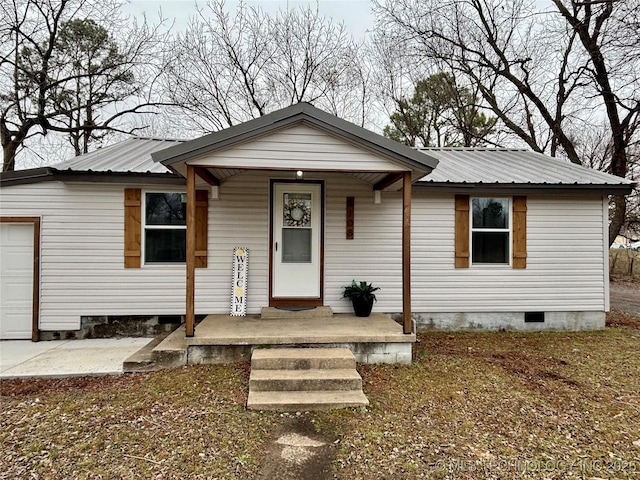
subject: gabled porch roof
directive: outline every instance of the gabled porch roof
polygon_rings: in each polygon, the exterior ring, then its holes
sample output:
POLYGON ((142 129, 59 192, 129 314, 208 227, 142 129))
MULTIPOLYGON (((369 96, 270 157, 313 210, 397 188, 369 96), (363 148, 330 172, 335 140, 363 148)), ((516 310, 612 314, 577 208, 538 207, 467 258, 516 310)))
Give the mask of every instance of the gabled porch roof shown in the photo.
POLYGON ((318 109, 307 103, 299 103, 224 130, 153 153, 151 158, 185 177, 187 165, 197 167, 200 175, 209 183, 219 183, 246 170, 325 171, 341 172, 354 176, 380 190, 400 188, 403 174, 410 171, 413 182, 430 172, 439 162, 432 156, 403 145, 318 109), (265 158, 260 156, 245 158, 225 154, 235 147, 258 141, 264 137, 277 136, 278 132, 290 131, 295 128, 298 134, 307 132, 320 131, 345 146, 341 155, 331 151, 300 154, 282 149, 277 157, 265 158), (357 155, 365 151, 369 157, 357 155))

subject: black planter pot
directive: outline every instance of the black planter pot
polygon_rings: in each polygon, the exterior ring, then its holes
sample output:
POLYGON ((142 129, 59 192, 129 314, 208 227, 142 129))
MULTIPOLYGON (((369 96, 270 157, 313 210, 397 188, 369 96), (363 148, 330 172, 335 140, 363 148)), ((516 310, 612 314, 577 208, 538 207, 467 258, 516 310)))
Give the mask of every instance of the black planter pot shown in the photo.
POLYGON ((360 298, 352 298, 352 303, 354 310, 356 316, 361 317, 368 317, 372 310, 373 304, 373 300, 368 301, 364 299, 360 298))

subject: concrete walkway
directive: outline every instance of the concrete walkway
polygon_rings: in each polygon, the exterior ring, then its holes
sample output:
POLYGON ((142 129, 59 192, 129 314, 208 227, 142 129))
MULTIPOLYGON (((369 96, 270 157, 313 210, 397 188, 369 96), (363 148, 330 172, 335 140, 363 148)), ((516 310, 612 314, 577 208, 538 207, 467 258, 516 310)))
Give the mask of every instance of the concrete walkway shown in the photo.
POLYGON ((0 378, 49 377, 62 377, 69 376, 119 374, 123 372, 123 361, 135 352, 153 340, 149 338, 118 338, 116 339, 94 339, 49 341, 33 342, 26 340, 16 340, 0 341, 0 378))

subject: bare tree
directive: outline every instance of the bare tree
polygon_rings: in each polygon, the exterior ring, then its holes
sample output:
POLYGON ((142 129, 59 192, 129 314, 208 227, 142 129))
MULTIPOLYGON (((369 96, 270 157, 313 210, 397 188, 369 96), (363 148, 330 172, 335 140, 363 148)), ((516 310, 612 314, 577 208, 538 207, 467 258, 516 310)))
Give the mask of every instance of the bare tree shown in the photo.
POLYGON ((259 8, 246 6, 242 1, 233 13, 228 11, 223 0, 215 0, 199 11, 185 32, 179 36, 166 63, 168 67, 165 84, 171 100, 191 113, 197 128, 205 132, 217 130, 263 115, 278 108, 304 101, 310 102, 362 124, 366 122, 368 93, 367 84, 369 73, 366 65, 358 60, 359 47, 346 32, 345 27, 321 16, 316 8, 306 7, 280 11, 273 17, 259 8))
MULTIPOLYGON (((637 137, 638 118, 640 114, 640 26, 638 22, 639 0, 587 0, 583 1, 552 0, 554 10, 540 11, 531 0, 500 1, 496 0, 388 0, 375 0, 378 21, 387 26, 389 33, 411 56, 430 60, 468 78, 476 85, 485 102, 505 126, 523 140, 535 151, 564 156, 574 163, 582 163, 576 144, 579 136, 575 135, 596 118, 605 118, 611 147, 606 170, 623 178, 628 172, 627 148, 637 137)), ((612 198, 613 215, 609 233, 612 242, 624 221, 625 199, 622 195, 612 198)))
POLYGON ((18 152, 31 137, 52 132, 67 135, 78 154, 88 151, 90 141, 99 140, 103 132, 131 132, 123 122, 129 114, 143 112, 164 102, 154 102, 150 96, 155 74, 148 69, 158 56, 155 51, 163 39, 159 37, 159 26, 151 29, 145 22, 141 25, 131 24, 120 13, 118 0, 11 0, 0 4, 0 137, 3 149, 3 170, 14 170, 18 152), (119 44, 109 31, 118 31, 118 37, 127 40, 119 44))

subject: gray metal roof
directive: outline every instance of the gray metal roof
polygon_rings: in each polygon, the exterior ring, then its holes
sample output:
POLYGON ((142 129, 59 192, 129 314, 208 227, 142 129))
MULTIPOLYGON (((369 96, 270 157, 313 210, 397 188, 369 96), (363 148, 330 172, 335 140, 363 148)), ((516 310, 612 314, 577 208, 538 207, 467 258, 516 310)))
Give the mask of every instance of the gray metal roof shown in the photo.
POLYGON ((451 186, 455 185, 482 186, 529 185, 542 188, 546 186, 599 187, 612 190, 631 190, 635 182, 528 150, 480 148, 423 148, 418 149, 439 161, 437 168, 422 178, 417 184, 423 186, 451 186))
POLYGON ((75 157, 52 166, 4 172, 0 172, 0 187, 49 181, 74 181, 131 183, 184 184, 184 179, 171 171, 163 165, 153 161, 151 157, 152 152, 182 143, 181 141, 135 137, 110 146, 105 147, 89 153, 75 157))
POLYGON ((366 146, 379 153, 395 159, 415 170, 427 172, 436 167, 437 161, 428 154, 422 154, 414 149, 394 141, 321 110, 308 103, 301 102, 223 130, 215 132, 153 154, 153 159, 166 165, 171 165, 205 153, 227 147, 265 133, 304 121, 355 142, 366 146))
POLYGON ((172 173, 169 169, 151 158, 151 153, 184 143, 183 141, 175 140, 169 140, 150 138, 134 137, 113 145, 105 147, 89 153, 72 158, 52 166, 55 170, 62 171, 106 172, 137 173, 172 173))
MULTIPOLYGON (((606 193, 629 193, 635 184, 631 181, 527 150, 476 148, 471 149, 457 148, 430 148, 416 150, 410 149, 414 155, 425 156, 428 162, 437 163, 437 167, 414 185, 418 187, 432 189, 501 189, 510 188, 519 191, 555 190, 559 191, 594 190, 606 193)), ((54 166, 0 173, 0 186, 54 180, 71 180, 133 182, 142 180, 163 183, 185 182, 178 176, 162 164, 152 158, 152 153, 168 158, 168 153, 193 142, 135 137, 59 163, 54 166)), ((321 112, 333 119, 337 118, 321 112)))

